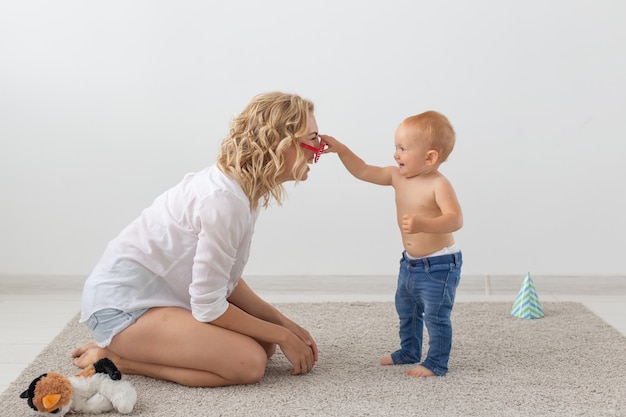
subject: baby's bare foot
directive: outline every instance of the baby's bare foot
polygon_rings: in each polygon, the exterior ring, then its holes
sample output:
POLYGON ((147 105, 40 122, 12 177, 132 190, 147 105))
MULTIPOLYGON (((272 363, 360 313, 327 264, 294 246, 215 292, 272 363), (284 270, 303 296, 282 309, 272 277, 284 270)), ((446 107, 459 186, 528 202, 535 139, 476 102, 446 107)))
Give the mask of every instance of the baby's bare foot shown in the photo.
POLYGON ((421 365, 417 365, 417 366, 407 371, 406 374, 413 377, 427 377, 436 376, 436 374, 427 368, 421 365))
POLYGON ((391 356, 392 355, 388 355, 384 357, 380 360, 380 365, 392 365, 394 364, 392 359, 391 356))
POLYGON ((76 366, 84 369, 98 361, 100 359, 107 357, 115 363, 119 356, 114 354, 106 348, 99 348, 93 341, 83 346, 75 349, 71 354, 74 359, 73 361, 76 366))

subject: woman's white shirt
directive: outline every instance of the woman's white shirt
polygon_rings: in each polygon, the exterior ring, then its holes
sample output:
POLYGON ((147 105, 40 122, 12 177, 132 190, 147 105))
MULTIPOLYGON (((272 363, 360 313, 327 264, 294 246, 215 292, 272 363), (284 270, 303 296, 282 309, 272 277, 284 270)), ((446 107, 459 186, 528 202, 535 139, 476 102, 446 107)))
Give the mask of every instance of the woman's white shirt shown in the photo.
POLYGON ((198 321, 209 322, 222 315, 228 307, 227 297, 231 294, 242 274, 250 252, 250 247, 258 210, 251 211, 249 201, 237 181, 225 175, 214 165, 197 173, 187 174, 181 182, 161 195, 115 238, 108 244, 102 257, 86 281, 82 299, 81 322, 87 320, 94 312, 106 308, 114 308, 125 311, 161 306, 174 306, 189 309, 198 321))

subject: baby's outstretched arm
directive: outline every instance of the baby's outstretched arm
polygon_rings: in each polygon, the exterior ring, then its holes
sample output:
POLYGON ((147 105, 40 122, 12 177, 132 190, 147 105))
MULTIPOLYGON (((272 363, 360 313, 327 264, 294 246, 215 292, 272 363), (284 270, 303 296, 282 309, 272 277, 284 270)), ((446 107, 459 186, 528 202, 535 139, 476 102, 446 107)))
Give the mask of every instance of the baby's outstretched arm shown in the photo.
POLYGON ((345 145, 333 137, 326 135, 320 135, 322 141, 328 145, 324 153, 337 153, 340 159, 348 171, 355 177, 361 180, 381 185, 391 185, 392 177, 392 169, 395 167, 380 167, 367 164, 345 145))

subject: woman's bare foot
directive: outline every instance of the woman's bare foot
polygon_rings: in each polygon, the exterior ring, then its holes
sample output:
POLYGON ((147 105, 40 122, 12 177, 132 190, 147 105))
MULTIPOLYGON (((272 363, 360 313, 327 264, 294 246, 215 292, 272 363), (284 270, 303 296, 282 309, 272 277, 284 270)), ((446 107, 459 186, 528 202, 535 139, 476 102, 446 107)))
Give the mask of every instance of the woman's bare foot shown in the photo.
POLYGON ((417 365, 417 366, 407 371, 406 372, 407 375, 414 377, 427 377, 436 376, 436 374, 427 368, 421 365, 417 365))
POLYGON ((388 355, 384 357, 380 360, 380 365, 392 365, 394 364, 392 359, 391 356, 392 355, 388 355))
POLYGON ((120 357, 109 350, 105 348, 99 348, 93 341, 73 350, 71 355, 74 359, 73 361, 76 366, 83 369, 93 364, 104 357, 110 358, 117 366, 120 357))

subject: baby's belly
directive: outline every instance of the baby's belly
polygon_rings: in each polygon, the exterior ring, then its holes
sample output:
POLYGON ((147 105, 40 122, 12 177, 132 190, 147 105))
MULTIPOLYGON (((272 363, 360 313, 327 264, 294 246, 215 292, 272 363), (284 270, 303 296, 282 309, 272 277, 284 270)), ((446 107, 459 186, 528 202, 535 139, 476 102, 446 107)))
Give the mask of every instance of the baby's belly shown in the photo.
POLYGON ((427 256, 455 243, 452 235, 450 234, 435 235, 431 234, 417 233, 419 234, 407 235, 403 235, 403 246, 408 255, 415 258, 427 256))

